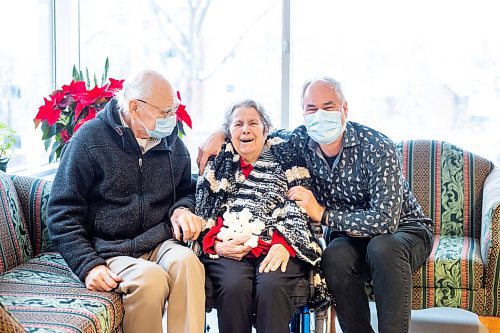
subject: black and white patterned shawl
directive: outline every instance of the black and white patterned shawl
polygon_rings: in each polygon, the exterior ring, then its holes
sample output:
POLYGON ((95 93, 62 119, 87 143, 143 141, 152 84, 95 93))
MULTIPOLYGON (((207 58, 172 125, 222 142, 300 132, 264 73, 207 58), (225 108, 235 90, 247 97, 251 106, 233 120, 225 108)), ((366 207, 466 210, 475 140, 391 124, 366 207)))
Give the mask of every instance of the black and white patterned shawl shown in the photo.
POLYGON ((264 223, 266 227, 259 238, 270 244, 273 230, 278 230, 297 253, 298 258, 312 265, 316 264, 320 260, 321 250, 309 228, 308 215, 293 201, 287 199, 286 194, 289 188, 296 185, 301 185, 309 188, 310 175, 308 170, 296 159, 292 150, 287 151, 285 145, 281 144, 282 140, 278 138, 271 140, 267 140, 259 158, 253 165, 253 169, 246 180, 240 166, 240 157, 230 142, 226 142, 218 156, 207 164, 204 174, 198 179, 196 197, 196 214, 206 221, 205 230, 209 230, 215 223, 216 218, 222 215, 228 208, 230 212, 239 212, 247 207, 253 215, 251 221, 258 219, 264 223))

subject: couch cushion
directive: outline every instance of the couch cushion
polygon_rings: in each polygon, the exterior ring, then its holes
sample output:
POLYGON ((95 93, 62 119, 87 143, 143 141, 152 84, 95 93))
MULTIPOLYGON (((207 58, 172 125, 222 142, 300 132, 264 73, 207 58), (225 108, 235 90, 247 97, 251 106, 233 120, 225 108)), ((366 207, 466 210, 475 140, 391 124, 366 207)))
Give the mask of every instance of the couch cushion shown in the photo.
POLYGON ((0 171, 0 274, 28 260, 32 254, 32 250, 30 240, 28 234, 28 230, 15 188, 10 178, 5 173, 0 171))
MULTIPOLYGON (((482 313, 482 303, 474 300, 484 298, 483 276, 484 266, 481 258, 479 242, 475 238, 436 235, 434 245, 431 253, 425 264, 413 274, 413 281, 412 304, 413 309, 417 309, 440 306, 463 308, 476 313, 482 313)), ((371 281, 366 284, 366 291, 369 298, 375 300, 371 281)))
POLYGON ((120 295, 113 292, 93 292, 86 289, 84 285, 70 270, 66 263, 58 253, 45 253, 35 257, 28 262, 0 275, 0 300, 14 317, 25 327, 28 332, 49 330, 53 332, 115 332, 120 327, 124 312, 120 295))
POLYGON ((33 256, 46 252, 56 251, 49 239, 47 224, 47 207, 52 185, 52 182, 43 179, 20 176, 15 175, 11 175, 12 181, 16 189, 20 204, 25 216, 32 246, 33 256))
MULTIPOLYGON (((424 266, 413 275, 413 283, 414 287, 480 290, 482 286, 484 267, 481 256, 479 243, 476 239, 468 237, 460 237, 440 235, 436 235, 433 249, 424 266)), ((460 292, 444 295, 436 295, 437 298, 457 298, 455 303, 460 304, 460 292)))

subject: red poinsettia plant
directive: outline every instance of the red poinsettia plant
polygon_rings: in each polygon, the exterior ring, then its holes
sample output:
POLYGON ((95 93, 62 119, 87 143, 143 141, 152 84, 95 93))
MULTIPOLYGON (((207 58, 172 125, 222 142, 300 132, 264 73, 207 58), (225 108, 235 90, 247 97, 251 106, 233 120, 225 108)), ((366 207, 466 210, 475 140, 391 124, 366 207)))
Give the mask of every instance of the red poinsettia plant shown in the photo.
MULTIPOLYGON (((49 162, 58 160, 64 146, 83 124, 96 116, 115 95, 118 91, 122 89, 124 80, 120 80, 109 78, 109 82, 107 82, 107 76, 110 62, 106 59, 104 71, 99 87, 97 78, 94 74, 94 86, 91 90, 90 80, 88 70, 86 70, 86 77, 73 66, 73 80, 69 85, 65 85, 51 93, 49 97, 44 99, 44 104, 40 106, 37 114, 34 119, 36 129, 41 123, 42 136, 42 140, 44 140, 46 152, 50 149, 49 162)), ((191 120, 186 111, 185 106, 181 104, 177 111, 177 120, 180 136, 185 134, 182 122, 184 122, 190 127, 192 127, 191 120)), ((180 101, 180 95, 177 91, 178 97, 180 101)))
POLYGON ((106 104, 122 87, 124 80, 116 80, 111 77, 107 83, 107 77, 109 66, 109 60, 106 59, 104 71, 100 86, 94 73, 94 86, 91 90, 90 77, 87 69, 85 78, 82 72, 73 67, 72 79, 71 83, 53 91, 48 98, 44 98, 44 104, 40 106, 37 114, 34 119, 36 129, 41 123, 42 136, 42 140, 44 140, 46 152, 50 150, 49 161, 52 162, 58 159, 64 146, 77 130, 87 121, 95 117, 97 113, 104 108, 106 104))

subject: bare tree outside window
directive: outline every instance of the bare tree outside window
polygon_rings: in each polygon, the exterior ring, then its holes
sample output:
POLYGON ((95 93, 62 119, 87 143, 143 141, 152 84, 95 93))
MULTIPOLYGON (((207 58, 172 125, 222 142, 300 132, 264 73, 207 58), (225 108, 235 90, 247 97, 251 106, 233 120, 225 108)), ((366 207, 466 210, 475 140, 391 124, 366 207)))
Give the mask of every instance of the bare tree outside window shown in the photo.
POLYGON ((256 0, 252 1, 208 0, 163 1, 157 0, 137 1, 127 0, 99 2, 100 11, 96 13, 93 9, 98 0, 89 0, 80 3, 81 19, 81 66, 91 69, 100 67, 106 57, 110 58, 110 75, 119 78, 126 78, 138 71, 147 68, 158 70, 171 80, 181 94, 182 100, 193 120, 193 130, 186 129, 187 135, 184 140, 192 153, 196 152, 198 145, 221 124, 225 107, 231 102, 245 97, 257 99, 267 107, 275 124, 279 126, 281 102, 281 60, 282 0, 256 0))
POLYGON ((224 51, 213 57, 206 57, 207 53, 211 52, 211 41, 204 37, 205 22, 208 15, 216 15, 222 22, 229 16, 243 13, 217 12, 213 0, 187 0, 181 6, 179 1, 175 3, 156 0, 150 0, 150 5, 157 21, 157 26, 161 31, 165 42, 161 42, 158 46, 158 51, 163 55, 162 60, 166 68, 169 68, 169 61, 173 58, 179 59, 181 85, 187 100, 191 101, 190 108, 193 115, 196 119, 204 119, 203 109, 204 93, 203 84, 234 57, 235 53, 248 34, 257 24, 262 23, 262 19, 272 10, 280 6, 280 1, 271 1, 257 11, 245 24, 238 34, 229 34, 227 30, 232 27, 220 23, 216 28, 220 39, 225 39, 224 51))

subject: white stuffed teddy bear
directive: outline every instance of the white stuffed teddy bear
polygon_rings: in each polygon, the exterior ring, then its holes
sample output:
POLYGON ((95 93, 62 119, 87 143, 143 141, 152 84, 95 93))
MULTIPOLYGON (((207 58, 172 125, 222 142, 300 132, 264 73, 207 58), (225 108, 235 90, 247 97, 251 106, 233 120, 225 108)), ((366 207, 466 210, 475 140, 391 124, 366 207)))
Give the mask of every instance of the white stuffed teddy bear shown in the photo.
POLYGON ((252 222, 250 222, 252 215, 248 208, 244 208, 240 213, 226 211, 223 215, 223 225, 217 236, 217 238, 223 241, 228 241, 243 236, 251 236, 243 245, 254 248, 258 246, 258 237, 265 227, 264 223, 257 219, 252 222))

